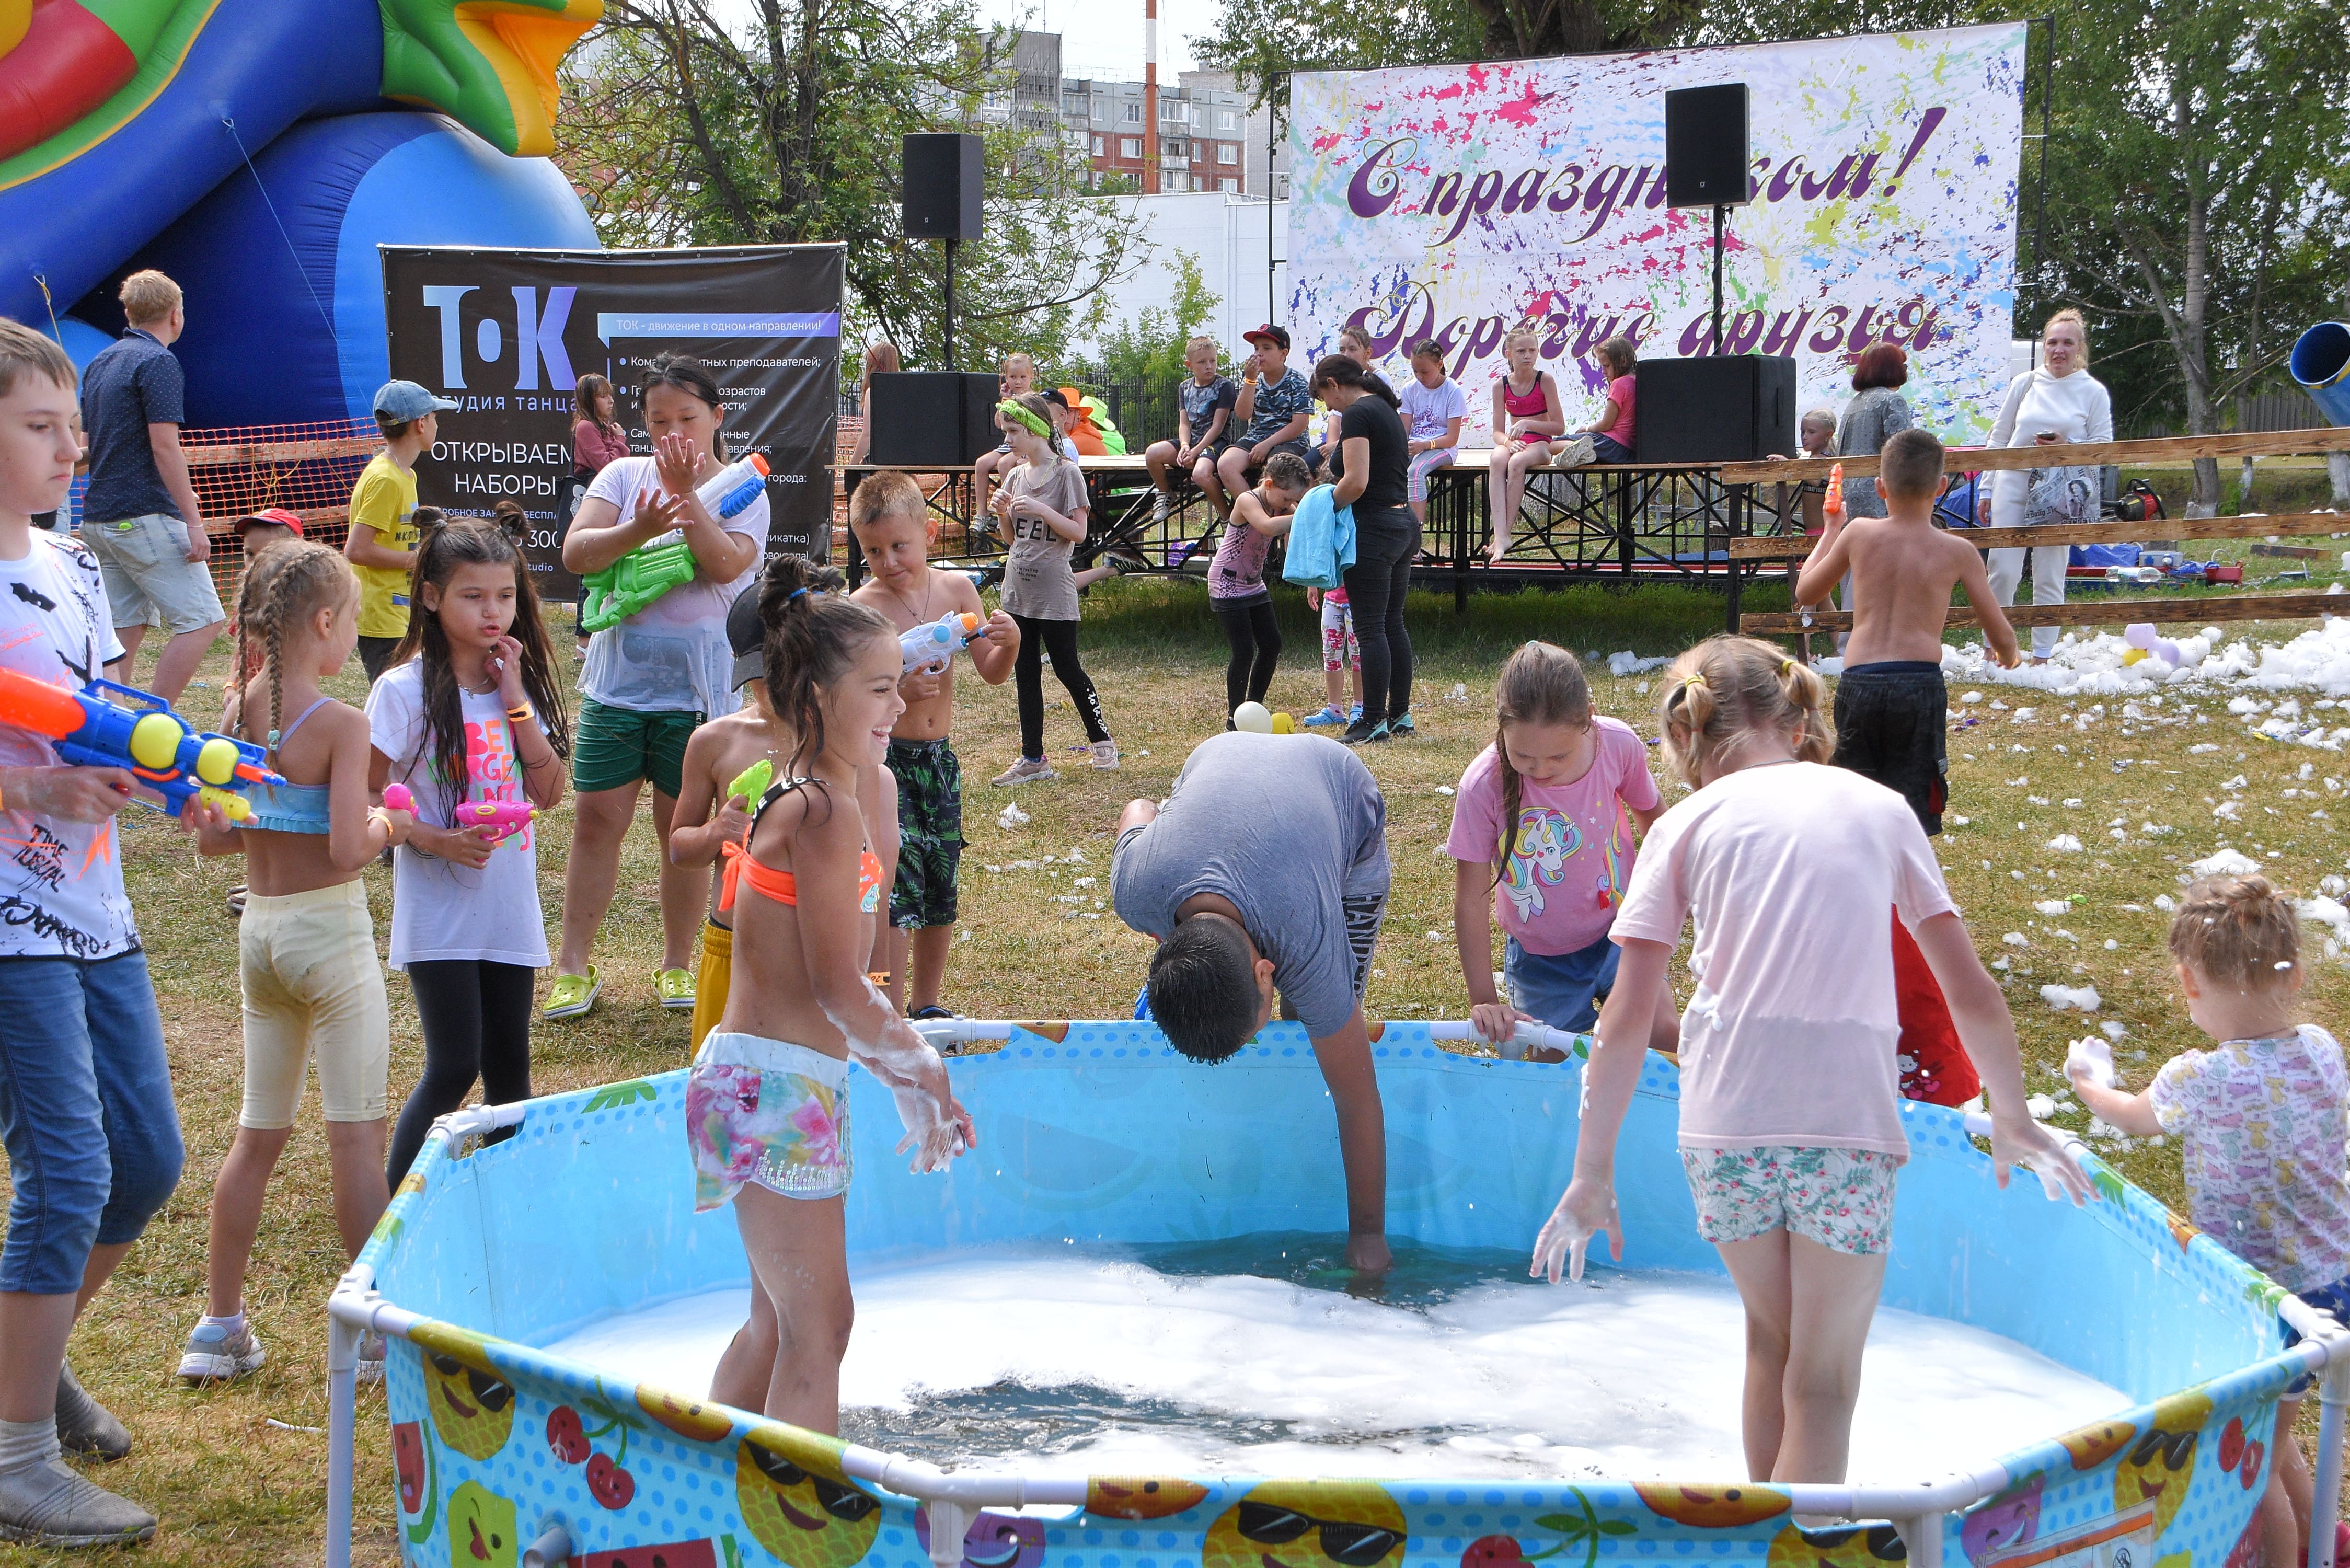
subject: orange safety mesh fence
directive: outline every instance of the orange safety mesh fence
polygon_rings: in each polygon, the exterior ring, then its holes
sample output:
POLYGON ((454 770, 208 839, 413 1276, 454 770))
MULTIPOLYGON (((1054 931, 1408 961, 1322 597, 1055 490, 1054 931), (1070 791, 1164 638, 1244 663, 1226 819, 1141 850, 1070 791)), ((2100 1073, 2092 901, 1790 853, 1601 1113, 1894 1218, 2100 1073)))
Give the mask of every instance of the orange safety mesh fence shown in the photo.
POLYGON ((305 537, 340 549, 348 533, 349 495, 363 467, 385 444, 372 419, 261 426, 189 429, 182 433, 182 448, 213 542, 210 568, 224 605, 232 607, 243 564, 242 546, 232 526, 235 518, 276 506, 301 516, 305 537))

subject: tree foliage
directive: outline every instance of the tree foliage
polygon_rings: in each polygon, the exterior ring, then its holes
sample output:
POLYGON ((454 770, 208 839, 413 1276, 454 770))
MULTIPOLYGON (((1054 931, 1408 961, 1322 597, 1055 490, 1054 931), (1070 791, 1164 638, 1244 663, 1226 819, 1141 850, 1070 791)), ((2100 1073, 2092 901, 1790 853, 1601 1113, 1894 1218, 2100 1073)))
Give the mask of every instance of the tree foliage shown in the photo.
POLYGON ((1190 337, 1202 330, 1221 299, 1210 290, 1197 256, 1178 248, 1170 263, 1177 277, 1170 307, 1146 306, 1129 321, 1119 323, 1099 335, 1093 373, 1101 382, 1160 389, 1170 387, 1186 373, 1183 348, 1190 337))
POLYGON ((903 236, 899 139, 911 130, 970 130, 986 137, 986 238, 959 248, 955 358, 963 365, 992 365, 1015 346, 1049 358, 1097 320, 1099 290, 1139 266, 1146 253, 1129 207, 1068 198, 1084 184, 1085 160, 1055 126, 1029 129, 985 112, 1010 97, 1012 34, 981 23, 974 0, 747 0, 721 20, 711 0, 608 0, 603 23, 566 67, 566 87, 579 101, 559 119, 556 159, 585 193, 600 234, 608 244, 845 244, 852 327, 890 337, 911 368, 943 366, 943 246, 903 236))

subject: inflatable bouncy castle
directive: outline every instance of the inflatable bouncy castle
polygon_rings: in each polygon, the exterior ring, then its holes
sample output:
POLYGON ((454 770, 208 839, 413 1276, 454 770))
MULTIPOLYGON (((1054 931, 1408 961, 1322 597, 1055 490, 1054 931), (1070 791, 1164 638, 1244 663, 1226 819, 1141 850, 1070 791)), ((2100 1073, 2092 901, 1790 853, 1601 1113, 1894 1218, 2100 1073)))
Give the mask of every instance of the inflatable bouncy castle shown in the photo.
POLYGON ((82 364, 122 327, 112 287, 130 270, 159 266, 187 291, 187 331, 174 348, 187 369, 191 426, 253 426, 367 418, 374 389, 388 378, 380 244, 598 248, 597 235, 575 191, 551 162, 558 61, 602 14, 596 0, 0 0, 0 312, 52 332, 82 364))

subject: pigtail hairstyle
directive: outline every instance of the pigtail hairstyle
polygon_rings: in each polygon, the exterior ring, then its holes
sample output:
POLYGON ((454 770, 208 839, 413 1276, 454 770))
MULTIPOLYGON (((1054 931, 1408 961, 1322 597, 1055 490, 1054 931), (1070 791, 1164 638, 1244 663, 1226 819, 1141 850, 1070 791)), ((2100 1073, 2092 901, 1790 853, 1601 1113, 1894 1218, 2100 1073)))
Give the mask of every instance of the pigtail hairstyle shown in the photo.
POLYGON ((522 647, 524 685, 551 746, 558 755, 568 756, 570 736, 562 687, 554 677, 555 664, 526 563, 507 535, 493 523, 463 520, 434 526, 420 541, 411 585, 411 624, 390 656, 390 667, 421 657, 427 752, 451 790, 452 802, 463 801, 467 777, 463 703, 440 614, 424 608, 424 588, 429 585, 442 592, 459 567, 469 565, 506 566, 515 582, 515 615, 507 633, 522 647))
POLYGON ((2272 991, 2288 980, 2297 965, 2300 936, 2296 914, 2290 901, 2274 891, 2264 877, 2209 877, 2191 885, 2182 896, 2168 935, 2168 949, 2177 961, 2215 984, 2254 992, 2272 991))
POLYGON ((1733 758, 1759 734, 1785 735, 1800 762, 1827 763, 1834 750, 1833 732, 1823 711, 1825 683, 1806 664, 1755 639, 1717 634, 1681 655, 1667 671, 1659 706, 1663 748, 1669 762, 1690 787, 1698 788, 1706 763, 1733 758))
POLYGON ((1551 644, 1531 639, 1513 652, 1502 670, 1496 685, 1496 726, 1493 749, 1503 799, 1494 877, 1497 885, 1521 839, 1522 778, 1509 760, 1506 734, 1512 723, 1562 724, 1589 732, 1595 723, 1587 679, 1573 653, 1551 644))
POLYGON ((237 659, 239 707, 238 727, 243 728, 242 692, 252 668, 252 639, 260 639, 261 669, 265 673, 270 693, 270 715, 265 744, 273 764, 283 722, 283 654, 286 630, 322 608, 338 607, 356 590, 357 581, 340 552, 318 543, 296 539, 269 550, 246 569, 239 592, 237 659))
POLYGON ((1399 400, 1382 379, 1377 379, 1355 360, 1343 355, 1331 354, 1316 361, 1310 380, 1310 390, 1318 397, 1325 386, 1336 384, 1378 396, 1392 409, 1399 410, 1399 400))
POLYGON ((502 498, 494 505, 491 520, 518 549, 526 545, 528 531, 527 514, 521 503, 512 498, 502 498))
POLYGON ((894 628, 880 612, 846 597, 843 574, 792 553, 774 557, 754 590, 764 628, 764 673, 771 709, 792 729, 797 740, 788 771, 801 774, 806 762, 822 752, 827 742, 819 689, 830 688, 846 677, 868 642, 876 637, 894 635, 894 628))

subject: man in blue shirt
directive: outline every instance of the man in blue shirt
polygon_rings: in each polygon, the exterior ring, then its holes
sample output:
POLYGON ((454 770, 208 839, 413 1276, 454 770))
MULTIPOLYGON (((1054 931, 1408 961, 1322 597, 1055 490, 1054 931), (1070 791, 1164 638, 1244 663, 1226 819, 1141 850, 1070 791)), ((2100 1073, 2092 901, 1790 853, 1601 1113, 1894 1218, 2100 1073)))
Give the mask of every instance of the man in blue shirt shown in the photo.
POLYGON ((127 683, 147 625, 163 625, 172 638, 157 661, 151 690, 175 703, 226 621, 206 564, 210 545, 179 436, 184 419, 184 379, 170 347, 185 327, 182 291, 162 273, 146 269, 125 279, 120 294, 130 327, 124 337, 92 358, 82 379, 81 401, 90 480, 83 503, 82 539, 99 563, 115 630, 125 652, 108 674, 127 683))

